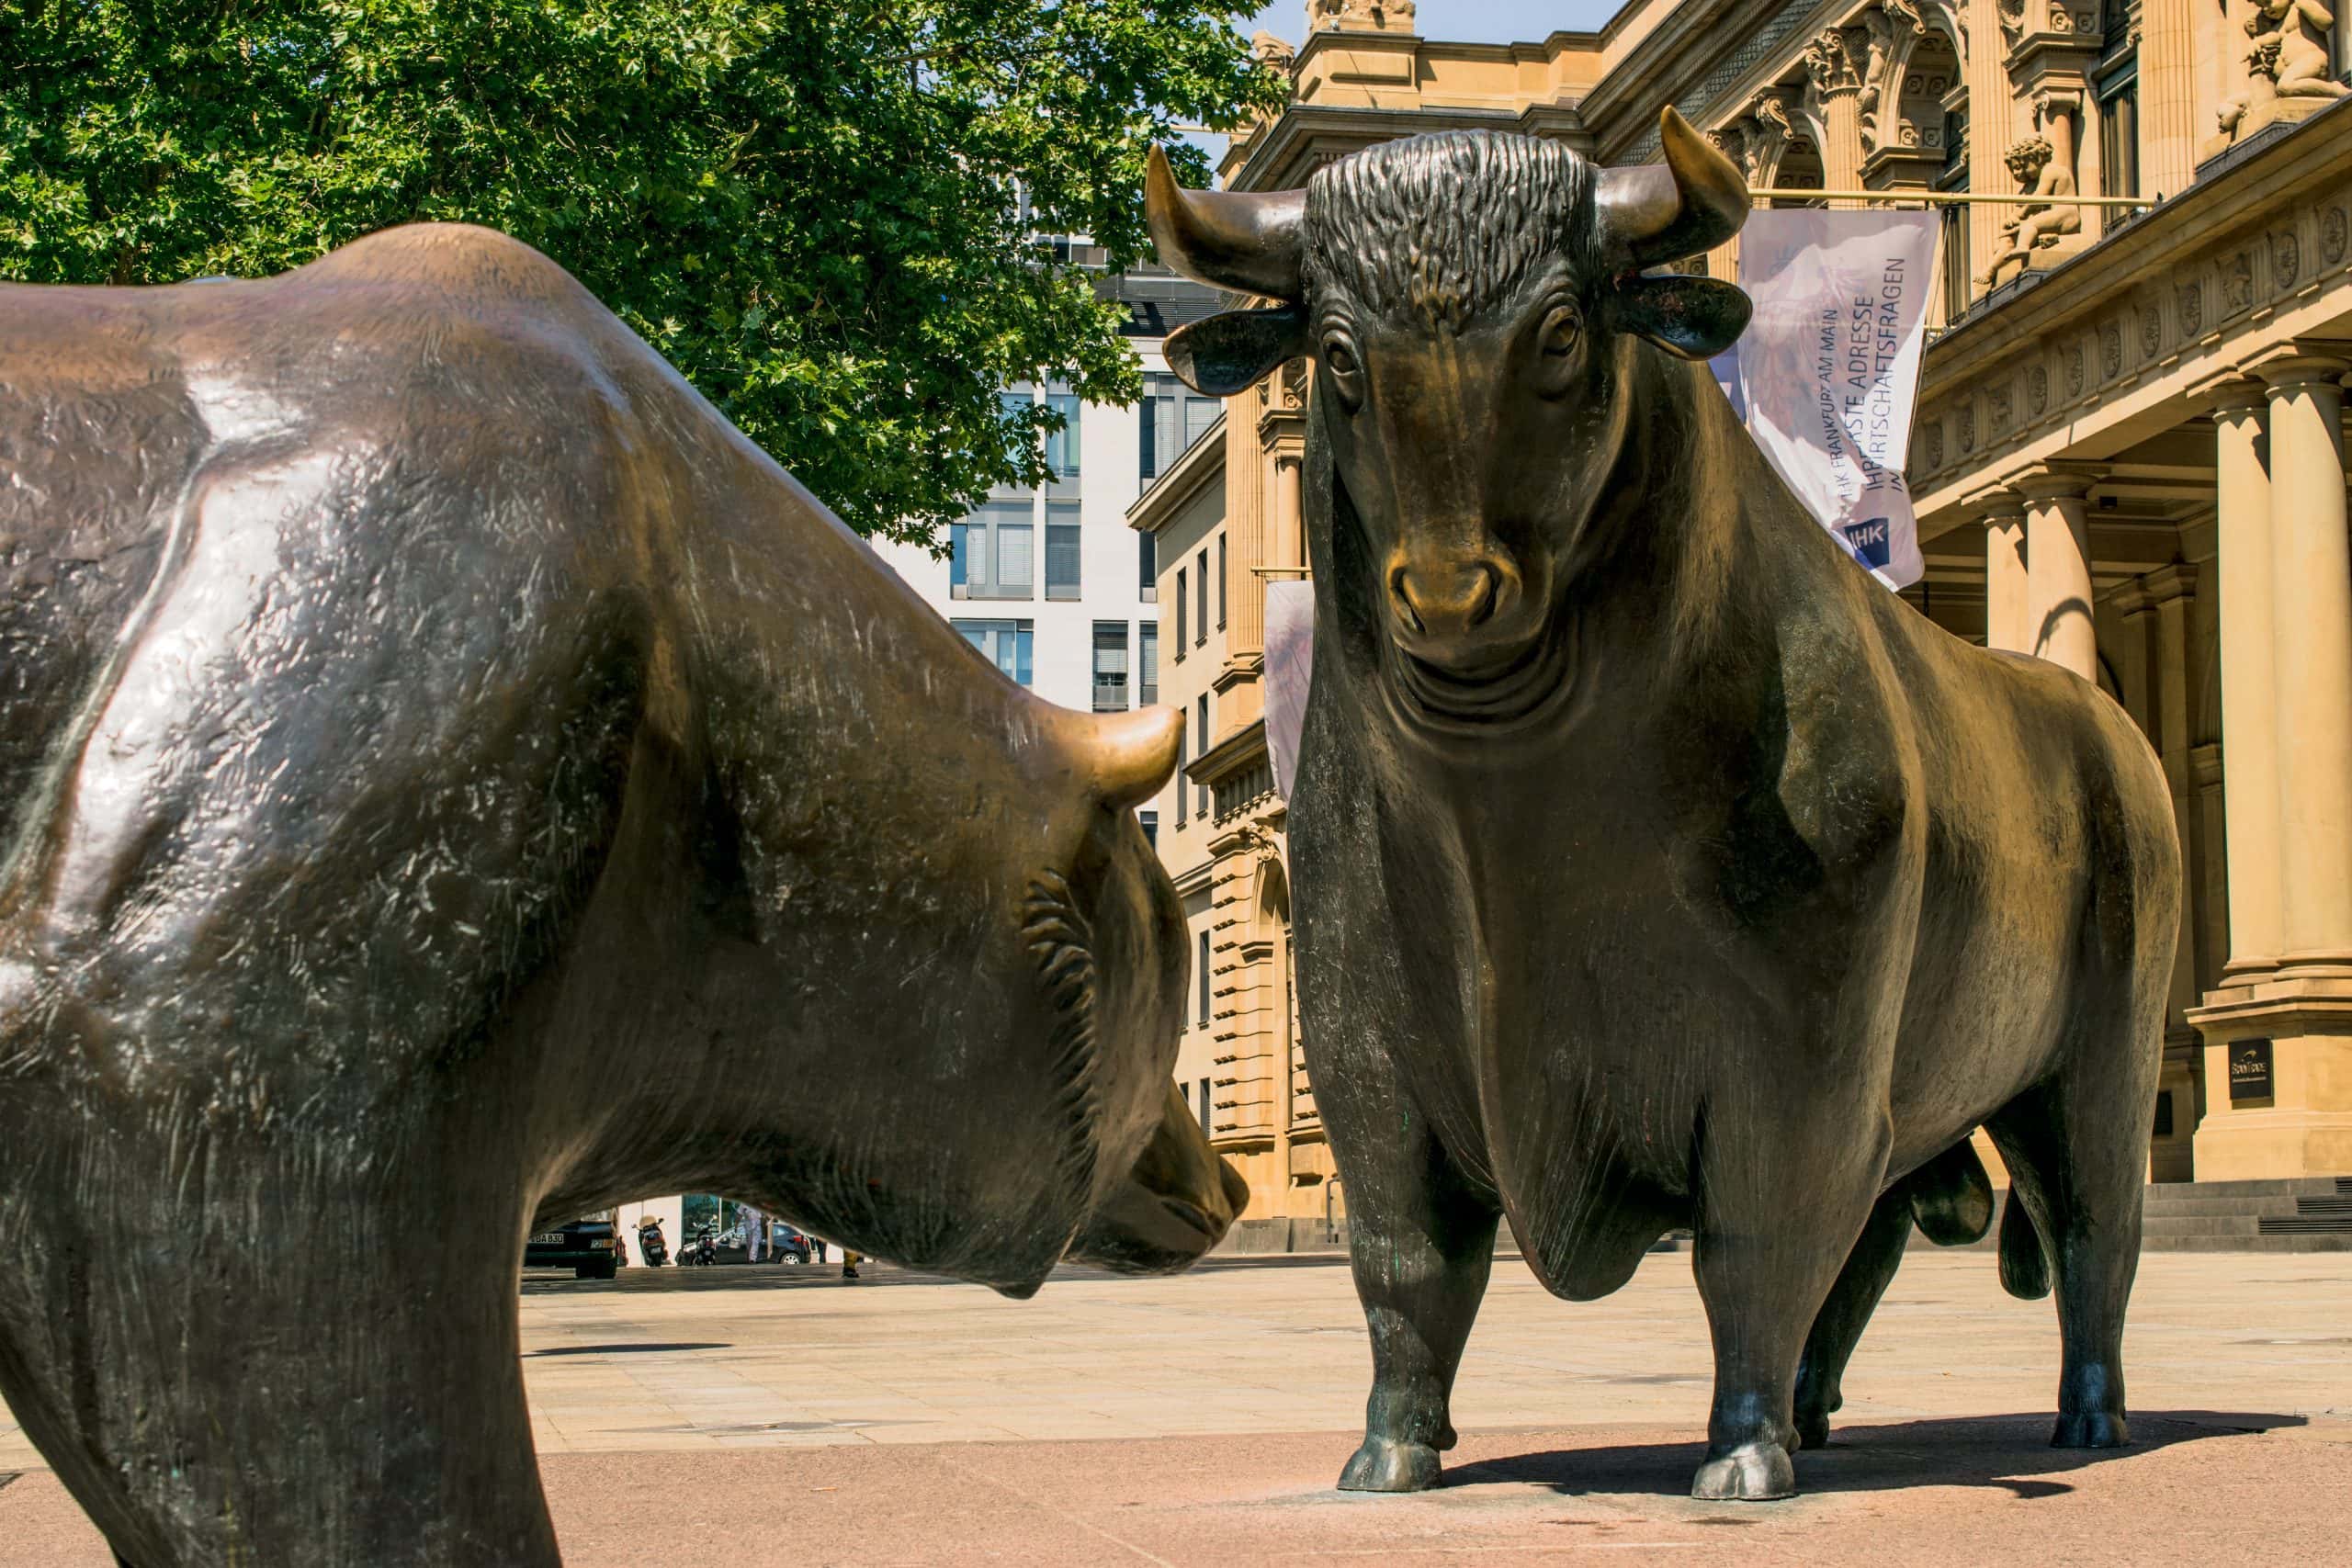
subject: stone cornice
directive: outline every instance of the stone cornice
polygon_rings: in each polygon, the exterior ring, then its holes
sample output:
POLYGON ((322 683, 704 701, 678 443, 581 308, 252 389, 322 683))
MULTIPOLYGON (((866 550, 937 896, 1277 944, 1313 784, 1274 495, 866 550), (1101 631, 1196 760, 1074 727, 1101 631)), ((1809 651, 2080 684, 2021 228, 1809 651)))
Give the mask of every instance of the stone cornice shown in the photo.
MULTIPOLYGON (((1724 52, 1760 27, 1781 7, 1773 0, 1720 0, 1714 4, 1684 5, 1662 22, 1579 102, 1584 122, 1599 149, 1599 162, 1612 164, 1656 128, 1659 107, 1694 92, 1724 52)), ((1791 73, 1806 42, 1860 7, 1859 0, 1820 0, 1781 43, 1723 88, 1714 102, 1702 107, 1691 118, 1702 129, 1718 126, 1730 117, 1714 112, 1719 105, 1745 105, 1759 90, 1791 73)))
POLYGON ((1983 303, 1926 350, 1909 470, 1924 542, 1973 519, 1965 499, 2048 457, 2105 459, 2196 414, 2215 383, 2234 378, 2287 339, 2336 334, 2352 299, 2352 174, 2342 152, 2352 128, 2352 99, 2334 104, 2233 168, 2226 178, 2203 181, 1988 305, 1983 303))
POLYGON ((1263 719, 1258 719, 1226 737, 1186 766, 1182 775, 1195 784, 1214 786, 1267 755, 1263 719))
POLYGON ((1229 158, 1223 168, 1229 190, 1261 191, 1302 187, 1316 167, 1363 148, 1408 136, 1456 128, 1514 130, 1524 116, 1502 110, 1444 107, 1382 108, 1294 103, 1248 143, 1245 160, 1237 168, 1229 158))

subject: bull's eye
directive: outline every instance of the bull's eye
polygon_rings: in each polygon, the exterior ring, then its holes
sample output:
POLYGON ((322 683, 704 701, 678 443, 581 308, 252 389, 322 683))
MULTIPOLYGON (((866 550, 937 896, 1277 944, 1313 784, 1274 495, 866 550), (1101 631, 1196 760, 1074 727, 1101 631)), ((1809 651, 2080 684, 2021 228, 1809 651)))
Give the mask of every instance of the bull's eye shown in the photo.
POLYGON ((1322 346, 1323 367, 1334 392, 1348 410, 1352 411, 1361 403, 1363 393, 1363 374, 1360 361, 1351 342, 1343 333, 1333 333, 1325 338, 1322 346))
POLYGON ((1580 333, 1581 323, 1577 312, 1571 307, 1563 305, 1555 308, 1546 315, 1540 329, 1539 349, 1545 356, 1565 357, 1573 351, 1580 333))

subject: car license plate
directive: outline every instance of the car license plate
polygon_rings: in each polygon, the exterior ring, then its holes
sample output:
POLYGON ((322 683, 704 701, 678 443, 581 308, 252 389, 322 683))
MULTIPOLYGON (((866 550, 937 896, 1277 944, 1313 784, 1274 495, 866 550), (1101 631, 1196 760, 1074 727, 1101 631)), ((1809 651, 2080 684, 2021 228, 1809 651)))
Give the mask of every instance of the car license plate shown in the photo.
POLYGON ((560 1232, 536 1234, 529 1238, 532 1245, 544 1246, 562 1246, 565 1238, 560 1232))

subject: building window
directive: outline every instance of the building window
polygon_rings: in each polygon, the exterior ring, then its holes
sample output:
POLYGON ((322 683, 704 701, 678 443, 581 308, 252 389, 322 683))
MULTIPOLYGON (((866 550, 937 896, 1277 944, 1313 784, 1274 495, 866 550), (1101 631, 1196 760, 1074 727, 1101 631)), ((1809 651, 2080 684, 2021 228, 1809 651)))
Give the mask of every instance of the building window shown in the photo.
MULTIPOLYGON (((1971 301, 1971 275, 1969 209, 1965 203, 1948 203, 1941 206, 1940 262, 1945 321, 1956 321, 1966 312, 1971 301)), ((1967 117, 1960 113, 1944 117, 1945 166, 1934 182, 1935 189, 1945 192, 1966 192, 1969 183, 1967 117)))
POLYGON ((1033 622, 1026 620, 956 620, 951 621, 952 627, 1007 675, 1024 687, 1032 685, 1033 622))
MULTIPOLYGON (((2137 107, 2136 51, 2127 49, 2098 84, 2101 163, 2100 193, 2113 197, 2140 195, 2140 148, 2137 107)), ((2131 209, 2112 208, 2101 209, 2102 232, 2110 232, 2131 220, 2136 214, 2131 209)))
POLYGON ((1184 401, 1184 446, 1186 449, 1200 440, 1216 420, 1219 412, 1216 400, 1189 396, 1184 401))
POLYGON ((1180 726, 1179 750, 1174 775, 1174 788, 1176 817, 1175 824, 1180 829, 1188 820, 1188 795, 1186 782, 1183 775, 1188 755, 1187 738, 1180 726))
POLYGON ((1150 533, 1138 533, 1138 600, 1142 603, 1157 603, 1156 581, 1157 564, 1156 537, 1150 533))
MULTIPOLYGON (((1210 937, 1206 931, 1197 933, 1198 1023, 1204 1028, 1210 1022, 1212 987, 1210 937)), ((1206 1079, 1202 1087, 1206 1089, 1206 1079)))
POLYGON ((1216 625, 1220 630, 1227 626, 1228 604, 1227 536, 1220 533, 1217 538, 1217 616, 1216 625))
POLYGON ((1020 497, 990 500, 964 523, 952 526, 951 597, 960 599, 1028 599, 1034 597, 1034 499, 1025 493, 1020 497))
POLYGON ((1050 600, 1077 600, 1080 595, 1081 555, 1080 505, 1076 501, 1047 501, 1046 507, 1046 599, 1050 600))
POLYGON ((1048 409, 1062 416, 1063 429, 1047 433, 1045 448, 1046 464, 1055 481, 1066 481, 1080 478, 1080 401, 1075 395, 1065 393, 1048 393, 1044 400, 1048 409))
POLYGON ((1137 816, 1139 824, 1148 842, 1156 849, 1157 843, 1158 812, 1151 809, 1145 809, 1138 812, 1137 816))
POLYGON ((1093 628, 1092 706, 1094 712, 1118 712, 1128 708, 1128 625, 1124 622, 1096 622, 1093 628))
POLYGON ((1211 1080, 1205 1077, 1197 1081, 1197 1100, 1199 1119, 1204 1131, 1210 1128, 1212 1116, 1211 1080))
MULTIPOLYGON (((1198 726, 1196 756, 1204 758, 1210 749, 1209 722, 1209 695, 1204 692, 1197 699, 1197 716, 1198 726)), ((1197 785, 1196 813, 1205 818, 1209 810, 1209 787, 1204 784, 1197 785)))
POLYGON ((1138 661, 1137 705, 1150 706, 1159 701, 1159 628, 1155 623, 1140 623, 1138 626, 1139 655, 1138 661))
POLYGON ((1187 615, 1186 569, 1179 568, 1175 575, 1175 606, 1177 621, 1174 651, 1176 660, 1181 662, 1185 658, 1187 615))
POLYGON ((1204 548, 1198 554, 1196 559, 1197 578, 1196 590, 1197 593, 1195 646, 1204 645, 1208 624, 1209 581, 1208 555, 1204 548))
POLYGON ((1155 373, 1146 374, 1146 394, 1140 405, 1139 477, 1148 483, 1174 465, 1179 457, 1215 422, 1218 410, 1217 400, 1194 394, 1172 375, 1155 373))

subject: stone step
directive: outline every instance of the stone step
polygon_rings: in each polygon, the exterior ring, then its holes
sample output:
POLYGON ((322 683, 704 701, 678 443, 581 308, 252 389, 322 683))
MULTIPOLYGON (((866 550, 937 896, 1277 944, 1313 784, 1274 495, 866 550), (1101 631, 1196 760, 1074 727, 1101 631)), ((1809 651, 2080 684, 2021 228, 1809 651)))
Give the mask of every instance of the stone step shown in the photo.
POLYGON ((2352 1192, 2352 1178, 2270 1179, 2220 1182, 2153 1183, 2143 1190, 2148 1201, 2157 1201, 2177 1199, 2200 1199, 2290 1196, 2335 1196, 2352 1192))
POLYGON ((2262 1253, 2352 1252, 2352 1234, 2281 1235, 2194 1235, 2143 1239, 2143 1250, 2152 1252, 2228 1252, 2262 1253))
MULTIPOLYGON (((2159 1236, 2179 1236, 2234 1235, 2251 1236, 2260 1234, 2261 1217, 2244 1214, 2214 1214, 2146 1219, 2143 1223, 2143 1240, 2159 1236)), ((2271 1216, 2290 1221, 2292 1216, 2271 1216)))
POLYGON ((2257 1221, 2258 1234, 2263 1235, 2339 1235, 2352 1236, 2352 1215, 2306 1215, 2293 1216, 2262 1216, 2257 1221))
POLYGON ((2149 1189, 2151 1195, 2143 1201, 2143 1216, 2146 1220, 2232 1214, 2292 1214, 2298 1213, 2298 1204, 2310 1201, 2336 1202, 2344 1201, 2333 1198, 2313 1199, 2285 1195, 2198 1198, 2158 1198, 2152 1195, 2158 1190, 2149 1189))

